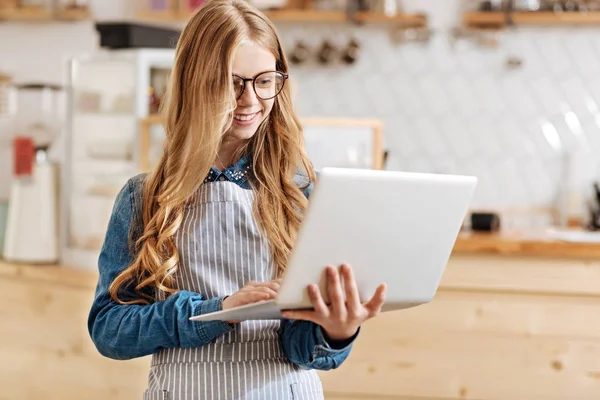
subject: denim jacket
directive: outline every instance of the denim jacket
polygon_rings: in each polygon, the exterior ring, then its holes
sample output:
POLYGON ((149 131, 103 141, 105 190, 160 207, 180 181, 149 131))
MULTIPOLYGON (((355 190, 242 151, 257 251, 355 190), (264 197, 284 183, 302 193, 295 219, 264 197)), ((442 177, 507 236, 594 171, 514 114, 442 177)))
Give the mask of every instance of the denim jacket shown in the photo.
MULTIPOLYGON (((164 300, 147 305, 122 305, 113 301, 109 293, 109 286, 116 276, 134 260, 134 252, 128 239, 131 229, 135 239, 142 234, 141 215, 142 187, 144 178, 143 174, 130 179, 117 196, 98 261, 99 279, 88 319, 88 331, 99 352, 106 357, 122 360, 150 355, 164 348, 185 348, 198 347, 212 342, 219 336, 235 328, 225 322, 217 321, 189 321, 192 316, 220 310, 223 298, 206 298, 200 293, 182 290, 164 300)), ((306 321, 281 320, 280 339, 284 351, 290 361, 305 369, 327 370, 337 368, 347 357, 358 333, 345 342, 337 342, 327 339, 319 325, 306 321)), ((249 163, 248 156, 221 172, 213 168, 206 179, 210 181, 227 179, 238 184, 243 188, 251 189, 246 177, 240 178, 236 172, 245 170, 249 163)), ((296 182, 308 182, 306 176, 296 175, 296 182)), ((312 184, 303 191, 308 198, 312 189, 312 184)), ((130 290, 124 294, 133 294, 130 290)))

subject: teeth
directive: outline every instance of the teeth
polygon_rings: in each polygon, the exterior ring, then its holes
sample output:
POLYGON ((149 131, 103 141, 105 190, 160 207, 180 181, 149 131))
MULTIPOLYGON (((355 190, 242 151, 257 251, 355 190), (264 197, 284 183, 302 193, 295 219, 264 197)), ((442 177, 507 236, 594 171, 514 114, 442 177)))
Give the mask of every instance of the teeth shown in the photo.
POLYGON ((247 115, 234 115, 234 118, 241 121, 247 121, 251 120, 255 117, 257 113, 253 113, 255 114, 247 115))

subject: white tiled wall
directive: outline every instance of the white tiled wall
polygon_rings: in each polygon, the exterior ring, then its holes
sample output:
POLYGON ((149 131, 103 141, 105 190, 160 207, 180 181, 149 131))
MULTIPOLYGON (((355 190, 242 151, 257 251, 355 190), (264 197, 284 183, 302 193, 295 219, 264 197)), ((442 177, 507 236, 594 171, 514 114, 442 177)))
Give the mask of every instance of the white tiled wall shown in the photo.
MULTIPOLYGON (((390 39, 387 25, 354 27, 342 24, 278 25, 285 45, 290 52, 298 38, 318 47, 325 38, 343 46, 355 35, 362 45, 359 61, 353 67, 341 64, 322 66, 315 61, 292 69, 298 95, 296 103, 302 116, 349 116, 382 118, 385 123, 385 145, 390 152, 388 169, 474 174, 481 178, 474 202, 474 207, 544 207, 553 203, 559 186, 563 149, 574 151, 576 161, 572 167, 575 185, 586 189, 597 174, 600 145, 600 28, 552 28, 518 29, 501 34, 499 48, 495 50, 479 48, 472 43, 460 41, 454 48, 450 45, 449 30, 460 18, 460 0, 404 0, 407 11, 422 11, 427 13, 435 32, 431 42, 425 45, 410 44, 396 45, 390 39), (507 57, 523 59, 522 69, 506 69, 507 57)), ((0 67, 15 73, 17 81, 34 80, 60 82, 63 77, 64 60, 69 55, 94 50, 98 39, 91 23, 39 25, 5 24, 0 25, 0 55, 11 54, 0 58, 0 67), (43 63, 38 62, 40 54, 45 58, 43 63)), ((115 19, 117 15, 132 15, 132 11, 123 7, 131 2, 93 0, 94 12, 102 19, 115 19)))
POLYGON ((298 93, 296 103, 302 116, 338 116, 375 117, 385 120, 385 146, 390 152, 388 169, 477 175, 480 181, 474 202, 474 207, 535 208, 553 205, 559 188, 564 152, 573 152, 575 161, 570 163, 573 186, 585 191, 590 188, 590 180, 597 177, 600 145, 600 29, 519 29, 501 34, 499 48, 481 48, 469 41, 459 41, 453 49, 447 31, 438 29, 429 44, 393 44, 385 27, 347 28, 343 26, 316 25, 311 28, 280 26, 283 39, 289 51, 300 38, 316 49, 326 38, 344 48, 351 34, 358 38, 362 46, 361 57, 355 65, 347 66, 340 62, 323 66, 313 59, 304 65, 294 66, 292 71, 298 93), (508 57, 518 57, 523 60, 522 68, 512 69, 506 67, 508 57))

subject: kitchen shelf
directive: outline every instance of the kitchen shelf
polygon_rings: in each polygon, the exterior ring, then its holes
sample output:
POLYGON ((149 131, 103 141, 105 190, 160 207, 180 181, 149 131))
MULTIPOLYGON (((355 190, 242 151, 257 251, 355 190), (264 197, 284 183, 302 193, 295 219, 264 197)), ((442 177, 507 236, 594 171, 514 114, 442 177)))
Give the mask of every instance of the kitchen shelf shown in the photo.
MULTIPOLYGON (((349 22, 350 20, 347 13, 343 11, 326 11, 294 9, 265 11, 265 15, 274 22, 349 22)), ((413 14, 401 13, 391 16, 382 13, 374 12, 358 12, 355 17, 357 21, 364 22, 400 23, 406 26, 421 27, 427 25, 427 19, 426 15, 417 13, 413 14)), ((192 14, 191 12, 163 11, 157 11, 145 10, 138 15, 139 18, 146 21, 163 22, 184 22, 189 19, 192 14)))
POLYGON ((178 12, 172 11, 161 11, 145 10, 138 13, 138 18, 145 21, 164 22, 183 22, 184 18, 180 16, 178 12))
POLYGON ((155 125, 162 124, 163 122, 163 116, 160 114, 150 114, 150 115, 142 119, 140 122, 150 125, 155 125))
MULTIPOLYGON (((275 11, 266 12, 266 14, 272 21, 291 22, 345 22, 349 21, 348 13, 341 11, 328 11, 306 10, 279 10, 275 11)), ((355 14, 356 21, 367 22, 390 22, 401 23, 413 26, 424 26, 427 22, 427 17, 423 14, 415 14, 399 13, 393 16, 389 16, 383 13, 373 12, 359 12, 355 14)))
POLYGON ((53 19, 52 11, 44 9, 24 8, 15 8, 13 9, 0 9, 0 20, 9 21, 49 21, 53 19))
POLYGON ((88 20, 92 18, 88 9, 66 9, 58 10, 55 14, 51 10, 31 8, 14 8, 12 9, 0 9, 0 21, 13 21, 24 22, 28 21, 32 22, 41 21, 56 21, 54 20, 71 21, 88 20))
POLYGON ((93 117, 104 118, 108 117, 129 118, 137 118, 133 113, 133 111, 129 112, 121 111, 75 111, 74 117, 89 117, 89 118, 93 117))
POLYGON ((67 21, 75 21, 88 20, 92 19, 91 12, 86 8, 64 8, 66 9, 59 10, 56 15, 55 19, 67 21))
MULTIPOLYGON (((592 25, 596 24, 600 25, 600 12, 514 12, 510 13, 511 20, 517 25, 528 25, 532 26, 549 25, 592 25)), ((463 15, 463 21, 467 26, 475 28, 500 28, 507 25, 507 13, 503 12, 468 12, 463 15)))

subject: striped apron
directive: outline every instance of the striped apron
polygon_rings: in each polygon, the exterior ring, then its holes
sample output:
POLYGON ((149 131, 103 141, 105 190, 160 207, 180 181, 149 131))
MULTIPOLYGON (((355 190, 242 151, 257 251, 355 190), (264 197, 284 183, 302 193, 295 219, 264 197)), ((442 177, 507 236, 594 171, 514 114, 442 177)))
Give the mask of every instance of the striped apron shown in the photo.
MULTIPOLYGON (((243 321, 234 330, 217 338, 214 342, 201 347, 188 349, 165 349, 153 355, 148 379, 149 383, 144 395, 145 400, 238 399, 277 399, 310 400, 323 399, 322 385, 316 371, 302 369, 289 361, 283 352, 279 339, 280 321, 243 321)), ((233 294, 249 281, 267 281, 276 278, 276 270, 272 263, 267 240, 261 235, 253 217, 253 192, 227 181, 204 184, 186 206, 182 225, 176 237, 176 244, 179 250, 181 263, 176 278, 176 288, 201 293, 207 298, 233 294)))

